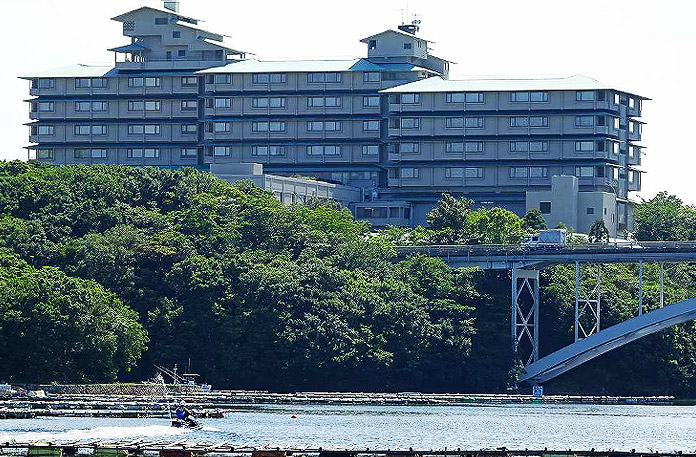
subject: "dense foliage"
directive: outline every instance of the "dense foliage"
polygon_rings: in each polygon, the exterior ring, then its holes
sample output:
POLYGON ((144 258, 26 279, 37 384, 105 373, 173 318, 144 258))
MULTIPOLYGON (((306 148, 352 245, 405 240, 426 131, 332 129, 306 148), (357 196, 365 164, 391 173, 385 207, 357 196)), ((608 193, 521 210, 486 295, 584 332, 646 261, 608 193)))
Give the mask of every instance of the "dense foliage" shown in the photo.
MULTIPOLYGON (((233 185, 189 168, 177 171, 119 166, 51 166, 14 162, 0 164, 0 360, 10 381, 70 381, 137 380, 153 375, 153 365, 193 364, 193 369, 217 387, 283 390, 318 389, 462 391, 502 391, 514 381, 516 361, 509 339, 510 273, 452 270, 439 260, 418 255, 396 263, 394 244, 457 243, 518 243, 525 234, 545 227, 542 216, 532 211, 523 218, 501 208, 475 208, 471 201, 446 195, 428 217, 430 226, 411 229, 392 227, 377 232, 354 220, 346 209, 319 201, 284 207, 266 192, 247 184, 233 185)), ((696 393, 696 339, 692 323, 655 335, 604 356, 559 378, 550 388, 618 393, 696 393)), ((574 270, 563 266, 544 270, 542 288, 542 355, 572 341, 574 270)), ((672 196, 662 195, 638 207, 638 238, 659 232, 664 239, 690 239, 693 209, 672 196), (667 225, 651 217, 654 211, 678 215, 667 225)), ((605 266, 602 299, 604 327, 635 314, 637 281, 634 266, 605 266)), ((667 303, 693 296, 696 274, 687 265, 666 268, 667 303)), ((646 266, 646 307, 657 307, 657 269, 646 266)), ((583 285, 590 288, 595 272, 585 267, 583 285)))

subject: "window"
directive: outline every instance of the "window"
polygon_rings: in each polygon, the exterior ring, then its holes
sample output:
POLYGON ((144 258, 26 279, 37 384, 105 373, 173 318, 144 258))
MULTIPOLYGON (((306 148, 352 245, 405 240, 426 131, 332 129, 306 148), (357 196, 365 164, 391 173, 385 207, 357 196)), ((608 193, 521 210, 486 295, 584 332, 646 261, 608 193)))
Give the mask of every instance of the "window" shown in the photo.
POLYGON ((465 152, 470 153, 478 153, 483 152, 484 148, 484 146, 483 142, 465 142, 464 144, 464 148, 465 152))
POLYGON ((157 17, 156 19, 155 17, 154 23, 157 25, 165 25, 169 22, 167 17, 157 17))
POLYGON ((596 116, 595 123, 596 126, 605 126, 606 124, 606 117, 604 116, 596 116))
POLYGON ((464 168, 446 168, 445 171, 445 177, 448 178, 463 178, 464 176, 464 168))
POLYGON ((55 87, 55 79, 53 78, 39 78, 41 79, 36 80, 35 79, 37 88, 42 89, 54 89, 55 87))
POLYGON ((231 128, 231 123, 229 122, 214 122, 213 125, 213 132, 218 133, 229 132, 231 128))
POLYGON ((635 99, 633 97, 629 97, 628 102, 629 109, 630 108, 634 108, 635 106, 635 99))
POLYGON ((465 124, 466 128, 483 128, 484 126, 484 118, 482 117, 467 117, 465 120, 465 124))
POLYGON ((583 128, 592 127, 594 126, 594 116, 575 116, 575 119, 574 123, 575 127, 579 127, 583 128))
POLYGON ((595 170, 596 174, 595 176, 598 177, 604 177, 605 175, 605 167, 603 166, 597 166, 595 170))
POLYGON ((93 112, 104 112, 108 111, 108 102, 104 101, 95 101, 91 103, 91 108, 93 112))
POLYGON ((341 121, 307 121, 307 131, 337 131, 341 130, 341 121))
POLYGON ((576 167, 575 174, 577 177, 581 178, 594 177, 594 167, 590 166, 578 166, 580 167, 576 167))
POLYGON ((186 51, 185 49, 182 49, 178 50, 178 56, 181 57, 185 57, 186 55, 186 51))
POLYGON ((92 88, 107 88, 108 86, 108 79, 106 78, 92 78, 91 80, 91 84, 92 88))
POLYGON ((182 124, 181 127, 181 133, 184 134, 193 134, 197 133, 198 128, 197 124, 182 124))
POLYGON ((530 92, 530 101, 533 102, 548 102, 548 92, 530 92))
POLYGON ((43 125, 35 126, 37 125, 32 125, 31 129, 32 131, 32 135, 54 135, 55 131, 55 127, 51 125, 52 126, 43 125))
POLYGON ((532 178, 546 178, 548 174, 548 168, 546 167, 530 167, 529 170, 529 177, 532 178))
POLYGON ((252 108, 284 108, 286 105, 286 97, 256 97, 252 99, 252 108))
POLYGON ((341 83, 341 73, 335 72, 327 72, 325 73, 307 73, 307 83, 341 83))
POLYGON ((214 101, 214 107, 217 109, 229 109, 231 108, 232 100, 231 98, 215 98, 214 101))
POLYGON ((231 154, 231 147, 227 146, 216 146, 213 148, 213 152, 214 156, 230 156, 231 154))
POLYGON ((483 178, 483 168, 477 167, 466 167, 464 170, 464 176, 467 178, 483 178))
POLYGON ((634 146, 629 146, 628 150, 630 159, 631 158, 635 158, 637 154, 636 153, 637 148, 634 146))
POLYGON ((173 31, 172 34, 172 38, 177 39, 181 38, 181 32, 179 31, 173 31))
POLYGON ((527 167, 511 167, 509 170, 509 176, 512 178, 527 178, 528 176, 529 168, 527 167))
POLYGON ((620 152, 620 144, 617 142, 612 142, 612 150, 613 154, 619 154, 620 152))
POLYGON ((543 201, 539 203, 539 209, 542 214, 551 214, 551 202, 547 202, 543 201))
POLYGON ((38 105, 38 112, 53 112, 54 110, 54 102, 39 102, 38 105))
POLYGON ((93 149, 89 150, 89 153, 92 158, 106 158, 107 156, 107 150, 105 149, 93 149))
POLYGON ((160 77, 148 77, 143 79, 146 87, 160 87, 161 81, 160 77))
POLYGON ((446 118, 446 128, 450 129, 455 128, 463 128, 464 126, 464 118, 458 117, 454 118, 446 118))
POLYGON ((187 87, 193 87, 197 86, 198 82, 197 77, 193 76, 185 76, 181 78, 181 85, 187 87))
POLYGON ((368 45, 368 50, 373 50, 377 48, 377 40, 371 39, 373 40, 369 40, 368 45))
POLYGON ((510 127, 548 127, 548 116, 514 116, 509 118, 509 123, 510 127))
POLYGON ((129 148, 127 151, 127 158, 160 158, 160 148, 129 148))
POLYGON ((604 152, 605 150, 605 142, 600 140, 601 141, 596 141, 595 148, 596 151, 600 152, 604 152))
POLYGON ((379 82, 380 80, 380 73, 378 72, 363 72, 363 82, 379 82))
POLYGON ((421 102, 421 98, 420 94, 416 93, 405 93, 400 95, 401 103, 402 104, 420 104, 421 102))
POLYGON ((620 105, 620 95, 617 93, 615 93, 614 96, 614 104, 618 105, 619 103, 620 105))
POLYGON ((128 80, 128 87, 160 87, 161 82, 160 77, 149 77, 145 78, 141 77, 129 77, 128 80))
POLYGON ((401 178, 419 178, 419 169, 417 168, 401 168, 401 178))
POLYGON ((308 97, 308 102, 307 107, 341 107, 342 101, 341 97, 326 96, 328 97, 308 97))
POLYGON ((594 215, 595 213, 595 208, 593 207, 587 207, 586 210, 586 214, 589 215, 594 215))
POLYGON ((619 129, 620 127, 620 119, 618 117, 614 117, 613 120, 613 125, 614 129, 619 129))
POLYGON ((141 77, 129 77, 128 80, 128 87, 143 87, 144 83, 144 79, 141 77))
POLYGON ((54 158, 54 149, 39 149, 35 152, 37 153, 37 158, 40 159, 49 160, 53 160, 54 158))
POLYGON ((73 157, 76 159, 82 159, 89 158, 90 156, 90 150, 88 149, 75 149, 73 152, 73 157))
POLYGON ((629 131, 630 133, 634 133, 636 129, 635 128, 635 123, 631 121, 629 123, 629 131))
POLYGON ((365 120, 367 121, 363 121, 363 130, 366 131, 379 131, 380 127, 380 121, 376 120, 365 120))
POLYGON ((401 122, 400 124, 402 129, 419 129, 420 127, 420 119, 418 118, 401 118, 401 122))
POLYGON ((375 156, 379 154, 379 145, 363 145, 362 148, 362 155, 366 156, 370 155, 371 156, 375 156))
POLYGON ((400 143, 399 146, 399 152, 404 153, 419 153, 419 149, 420 143, 409 142, 407 143, 400 143))
POLYGON ((286 153, 286 147, 278 145, 263 145, 261 146, 253 146, 251 150, 251 156, 284 156, 286 153))
POLYGON ((160 111, 161 109, 161 102, 159 101, 145 101, 144 103, 144 107, 145 111, 160 111))
POLYGON ((532 152, 547 152, 549 147, 549 143, 546 141, 533 141, 529 143, 529 151, 532 152))
POLYGON ((253 84, 279 84, 286 83, 287 77, 286 73, 256 73, 252 75, 252 80, 253 84))
POLYGON ((380 97, 378 96, 364 96, 363 99, 363 107, 376 107, 380 106, 380 97))
POLYGON ((510 151, 513 152, 528 152, 529 150, 529 142, 525 141, 511 141, 510 144, 510 151))
POLYGON ((510 101, 513 102, 528 102, 529 100, 529 92, 511 92, 510 95, 510 101))
POLYGON ((575 144, 575 151, 578 152, 593 152, 594 150, 594 142, 592 141, 576 141, 575 144))
POLYGON ((286 130, 286 125, 285 121, 252 121, 252 132, 282 132, 286 130))
POLYGON ((403 43, 403 49, 406 50, 411 50, 412 48, 412 43, 408 42, 410 43, 403 43))
POLYGON ((160 134, 160 124, 133 124, 128 126, 128 134, 145 134, 149 135, 160 134))
POLYGON ((212 82, 215 84, 231 84, 232 75, 230 74, 214 74, 212 78, 212 82))
POLYGON ((107 125, 76 125, 74 128, 75 135, 90 135, 88 134, 97 135, 103 135, 107 134, 107 125))
POLYGON ((311 145, 313 146, 307 146, 306 154, 310 156, 327 155, 341 155, 341 146, 331 145, 311 145))
POLYGON ((76 89, 83 88, 90 88, 91 86, 91 79, 89 78, 76 78, 75 81, 75 87, 76 89))
POLYGON ((469 103, 484 103, 484 93, 448 93, 446 96, 446 103, 462 103, 464 102, 469 103))
POLYGON ((448 142, 446 145, 446 152, 449 153, 460 153, 464 152, 465 148, 465 146, 464 142, 448 142))
POLYGON ((183 158, 197 158, 198 156, 198 149, 196 148, 182 148, 181 150, 180 157, 183 158))
POLYGON ((197 110, 198 104, 197 100, 182 100, 181 103, 181 110, 184 111, 193 111, 197 110))
POLYGON ((595 99, 595 92, 593 91, 576 91, 576 101, 594 101, 595 99))

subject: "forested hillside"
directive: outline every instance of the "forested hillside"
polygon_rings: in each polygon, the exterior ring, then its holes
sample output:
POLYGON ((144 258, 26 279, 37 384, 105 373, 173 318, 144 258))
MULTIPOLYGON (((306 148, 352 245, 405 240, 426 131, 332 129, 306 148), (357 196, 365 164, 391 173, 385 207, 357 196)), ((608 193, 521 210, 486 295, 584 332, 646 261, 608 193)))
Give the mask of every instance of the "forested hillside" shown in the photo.
MULTIPOLYGON (((517 242, 524 232, 539 229, 538 214, 522 219, 502 209, 473 209, 469 201, 447 197, 431 215, 429 228, 371 230, 366 224, 353 221, 349 211, 321 202, 284 207, 269 194, 248 184, 230 185, 208 174, 186 169, 176 171, 118 166, 51 166, 13 162, 0 164, 0 357, 5 381, 74 382, 145 379, 153 375, 153 365, 193 364, 193 369, 216 387, 280 390, 349 390, 502 391, 513 382, 516 365, 509 340, 509 274, 450 269, 439 260, 419 256, 395 263, 393 244, 432 242, 483 243, 517 242)), ((613 393, 696 393, 696 336, 692 323, 637 342, 565 375, 549 387, 559 389, 609 390, 613 393)), ((544 272, 542 353, 550 351, 572 339, 572 271, 562 266, 544 272)), ((608 326, 635 313, 636 276, 630 266, 607 267, 602 319, 608 326)), ((666 229, 664 220, 641 216, 638 234, 664 234, 666 239, 687 238, 696 232, 686 214, 694 214, 693 209, 664 194, 645 204, 681 214, 666 229)), ((668 301, 694 296, 695 272, 689 266, 667 268, 668 301)), ((647 306, 656 306, 656 270, 647 269, 647 306)))

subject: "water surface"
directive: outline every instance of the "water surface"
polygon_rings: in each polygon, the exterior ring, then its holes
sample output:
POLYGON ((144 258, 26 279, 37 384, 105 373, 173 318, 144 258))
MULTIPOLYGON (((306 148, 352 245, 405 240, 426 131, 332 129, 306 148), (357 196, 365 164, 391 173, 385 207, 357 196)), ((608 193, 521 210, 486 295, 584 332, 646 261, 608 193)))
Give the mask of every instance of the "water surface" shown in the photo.
POLYGON ((651 451, 696 451, 696 407, 625 405, 534 405, 403 406, 307 406, 275 405, 238 407, 221 419, 203 420, 204 430, 194 431, 171 428, 167 419, 59 418, 44 418, 0 421, 0 441, 66 441, 99 439, 104 440, 152 440, 227 442, 237 445, 293 447, 356 448, 427 449, 457 448, 475 449, 504 447, 518 449, 606 449, 651 451))

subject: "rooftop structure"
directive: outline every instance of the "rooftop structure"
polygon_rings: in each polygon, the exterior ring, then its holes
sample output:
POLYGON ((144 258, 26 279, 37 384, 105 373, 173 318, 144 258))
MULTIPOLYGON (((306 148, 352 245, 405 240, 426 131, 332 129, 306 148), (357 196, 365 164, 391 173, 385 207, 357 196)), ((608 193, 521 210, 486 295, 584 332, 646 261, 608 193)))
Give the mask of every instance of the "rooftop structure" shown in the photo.
POLYGON ((145 6, 115 17, 129 41, 111 49, 116 55, 113 67, 75 65, 23 77, 31 81, 29 158, 55 163, 119 163, 168 167, 193 166, 214 172, 232 164, 259 163, 271 175, 301 175, 359 189, 358 197, 349 205, 356 215, 376 224, 424 225, 427 213, 445 192, 474 199, 479 205, 501 205, 521 215, 530 208, 539 208, 551 225, 560 222, 580 230, 600 216, 608 225, 612 238, 632 226, 629 192, 641 189, 641 108, 645 97, 579 75, 569 77, 448 79, 451 62, 432 54, 432 42, 419 36, 419 23, 407 24, 363 38, 365 56, 347 60, 297 60, 275 61, 251 58, 231 45, 223 34, 202 30, 197 19, 179 13, 178 2, 165 2, 165 7, 145 6), (575 202, 575 217, 560 209, 569 199, 575 202), (575 178, 568 188, 555 183, 554 176, 575 178))

